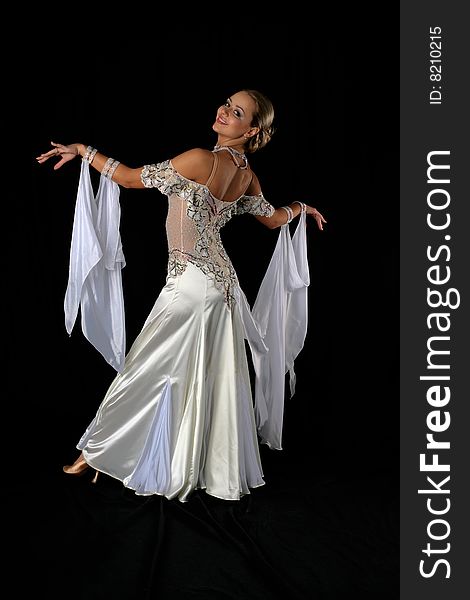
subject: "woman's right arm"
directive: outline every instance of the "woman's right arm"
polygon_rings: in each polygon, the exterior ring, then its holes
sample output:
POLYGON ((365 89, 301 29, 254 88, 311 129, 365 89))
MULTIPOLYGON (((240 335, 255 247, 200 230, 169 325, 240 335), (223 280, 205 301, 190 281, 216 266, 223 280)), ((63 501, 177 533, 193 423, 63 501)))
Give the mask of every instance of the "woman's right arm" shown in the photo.
MULTIPOLYGON (((41 164, 51 158, 60 156, 60 159, 54 167, 55 171, 71 160, 78 156, 84 157, 87 152, 87 148, 84 144, 78 143, 67 145, 51 142, 53 149, 35 158, 41 164)), ((111 177, 111 179, 119 185, 125 188, 143 188, 145 187, 141 179, 141 175, 143 167, 137 168, 131 168, 119 163, 111 177)), ((102 153, 96 152, 93 157, 91 162, 91 166, 101 173, 110 159, 102 153)))
MULTIPOLYGON (((299 201, 295 201, 284 207, 275 208, 271 216, 254 215, 257 220, 270 229, 274 229, 286 224, 299 215, 302 210, 303 210, 309 215, 313 216, 319 229, 323 231, 323 225, 326 221, 322 214, 315 208, 299 201)), ((254 173, 252 179, 246 195, 258 196, 261 192, 261 188, 258 179, 254 173)))

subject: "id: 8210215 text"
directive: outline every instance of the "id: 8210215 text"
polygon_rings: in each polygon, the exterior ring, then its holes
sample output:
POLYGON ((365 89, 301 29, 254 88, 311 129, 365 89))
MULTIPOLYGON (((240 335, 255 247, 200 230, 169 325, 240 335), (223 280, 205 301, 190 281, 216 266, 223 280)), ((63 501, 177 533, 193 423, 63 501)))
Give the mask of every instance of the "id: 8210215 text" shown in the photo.
POLYGON ((431 89, 429 95, 429 103, 432 105, 440 105, 442 102, 442 46, 442 31, 441 27, 430 27, 429 32, 429 80, 431 83, 431 89))

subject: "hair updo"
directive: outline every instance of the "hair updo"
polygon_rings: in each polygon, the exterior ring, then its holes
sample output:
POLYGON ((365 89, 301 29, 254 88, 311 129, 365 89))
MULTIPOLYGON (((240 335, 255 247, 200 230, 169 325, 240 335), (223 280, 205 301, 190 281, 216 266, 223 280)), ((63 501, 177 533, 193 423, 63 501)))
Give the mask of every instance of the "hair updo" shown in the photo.
POLYGON ((255 102, 256 107, 252 121, 251 126, 260 128, 259 132, 248 139, 244 146, 246 153, 253 153, 262 148, 270 141, 274 133, 274 129, 272 124, 274 119, 274 108, 272 103, 265 95, 258 91, 249 89, 241 90, 248 94, 255 102))

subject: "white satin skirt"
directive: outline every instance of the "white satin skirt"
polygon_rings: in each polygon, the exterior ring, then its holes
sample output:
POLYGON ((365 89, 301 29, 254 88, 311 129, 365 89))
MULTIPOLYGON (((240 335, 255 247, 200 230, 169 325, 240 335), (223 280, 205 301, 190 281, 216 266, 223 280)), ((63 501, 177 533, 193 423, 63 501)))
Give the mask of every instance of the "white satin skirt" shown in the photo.
POLYGON ((237 307, 229 308, 213 281, 192 263, 188 263, 182 275, 168 278, 148 318, 126 357, 124 369, 112 382, 93 420, 77 445, 91 467, 123 482, 125 486, 142 495, 158 494, 185 502, 194 489, 204 489, 211 495, 228 500, 238 500, 253 488, 264 485, 254 413, 243 326, 237 307))

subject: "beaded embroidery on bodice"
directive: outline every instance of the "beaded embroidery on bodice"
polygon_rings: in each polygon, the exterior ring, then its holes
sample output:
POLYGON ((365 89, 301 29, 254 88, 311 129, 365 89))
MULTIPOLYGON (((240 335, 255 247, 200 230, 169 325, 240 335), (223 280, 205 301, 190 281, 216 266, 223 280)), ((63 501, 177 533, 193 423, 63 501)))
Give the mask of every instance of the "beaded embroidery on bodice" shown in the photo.
POLYGON ((187 262, 192 263, 213 279, 216 286, 223 294, 228 306, 232 306, 234 299, 234 287, 239 284, 235 270, 223 246, 220 234, 221 228, 235 215, 247 212, 257 215, 272 216, 275 208, 266 201, 262 194, 255 196, 243 196, 232 202, 224 202, 214 197, 207 186, 184 178, 172 166, 171 161, 144 166, 141 175, 141 179, 145 187, 155 187, 168 196, 169 205, 166 223, 169 255, 168 266, 168 277, 177 276, 184 272, 187 262))

